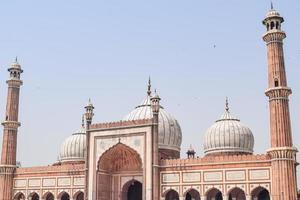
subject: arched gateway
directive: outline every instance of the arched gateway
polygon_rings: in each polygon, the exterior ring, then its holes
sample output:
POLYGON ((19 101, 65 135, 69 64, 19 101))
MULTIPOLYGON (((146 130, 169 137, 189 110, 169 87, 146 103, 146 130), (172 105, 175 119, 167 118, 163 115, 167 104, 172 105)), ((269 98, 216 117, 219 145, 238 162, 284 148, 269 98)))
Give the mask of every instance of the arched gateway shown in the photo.
POLYGON ((142 200, 143 192, 142 182, 135 180, 135 177, 142 177, 142 162, 140 157, 138 153, 133 149, 126 145, 119 142, 119 143, 107 150, 100 158, 98 162, 97 181, 97 200, 118 199, 121 197, 121 200, 142 200), (124 183, 124 177, 132 177, 124 183))

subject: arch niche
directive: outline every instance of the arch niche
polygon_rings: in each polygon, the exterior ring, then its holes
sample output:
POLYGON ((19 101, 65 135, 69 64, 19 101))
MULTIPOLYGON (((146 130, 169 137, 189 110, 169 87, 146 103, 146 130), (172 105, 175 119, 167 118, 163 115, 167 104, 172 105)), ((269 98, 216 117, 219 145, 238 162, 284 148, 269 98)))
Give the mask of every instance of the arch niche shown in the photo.
POLYGON ((31 193, 28 197, 29 200, 39 200, 40 199, 39 195, 35 192, 31 193))
POLYGON ((46 200, 54 200, 54 195, 50 192, 46 192, 48 193, 44 194, 43 199, 46 200))
POLYGON ((25 195, 21 192, 17 193, 14 197, 14 200, 25 200, 25 195))
MULTIPOLYGON (((143 184, 137 181, 133 181, 128 185, 125 184, 123 188, 119 188, 120 183, 118 177, 114 178, 114 174, 121 174, 121 176, 131 176, 133 177, 138 174, 142 174, 142 163, 141 159, 139 155, 135 150, 124 144, 118 143, 109 149, 104 153, 103 153, 98 162, 97 181, 97 200, 103 200, 112 199, 112 196, 115 195, 114 197, 120 196, 122 192, 122 200, 131 200, 131 196, 128 196, 127 193, 132 194, 132 191, 139 191, 140 187, 141 189, 143 184)), ((138 198, 133 200, 139 200, 138 198)))
POLYGON ((185 200, 200 200, 200 195, 198 191, 194 189, 191 189, 185 193, 185 200))
POLYGON ((179 195, 177 191, 176 193, 176 191, 171 189, 171 190, 168 191, 165 196, 165 200, 179 200, 179 195))
POLYGON ((228 195, 229 199, 230 200, 246 200, 246 196, 245 193, 241 188, 235 187, 236 188, 231 189, 228 195))
POLYGON ((206 195, 207 196, 207 200, 223 200, 223 196, 221 191, 215 188, 213 188, 209 190, 206 195))
POLYGON ((270 196, 269 191, 265 188, 260 186, 256 188, 251 192, 251 199, 254 200, 270 200, 270 196))

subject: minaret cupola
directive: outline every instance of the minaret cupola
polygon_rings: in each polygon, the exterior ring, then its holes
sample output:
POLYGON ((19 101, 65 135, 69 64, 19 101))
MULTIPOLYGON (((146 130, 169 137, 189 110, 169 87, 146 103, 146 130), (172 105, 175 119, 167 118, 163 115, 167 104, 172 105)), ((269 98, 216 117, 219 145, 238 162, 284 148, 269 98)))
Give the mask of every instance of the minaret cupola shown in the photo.
POLYGON ((284 18, 280 16, 279 12, 277 11, 273 8, 273 4, 271 2, 271 8, 269 12, 266 15, 265 20, 264 18, 263 23, 266 27, 268 32, 269 31, 274 31, 278 30, 281 31, 281 25, 284 21, 284 18))
POLYGON ((14 62, 11 64, 10 68, 8 68, 9 73, 10 71, 10 79, 19 80, 20 80, 20 74, 24 71, 21 69, 21 65, 18 62, 17 57, 16 57, 14 62))

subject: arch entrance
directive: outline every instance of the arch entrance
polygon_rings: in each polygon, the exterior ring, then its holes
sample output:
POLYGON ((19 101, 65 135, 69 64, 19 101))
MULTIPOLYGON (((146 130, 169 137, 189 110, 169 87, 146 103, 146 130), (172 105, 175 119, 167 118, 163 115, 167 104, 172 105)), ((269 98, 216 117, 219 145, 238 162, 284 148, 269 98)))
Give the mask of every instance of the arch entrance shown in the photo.
POLYGON ((270 200, 270 196, 268 190, 260 186, 256 188, 252 191, 251 196, 252 196, 252 200, 270 200))
POLYGON ((200 196, 199 192, 194 189, 192 189, 188 191, 185 196, 185 200, 200 200, 200 196))
POLYGON ((219 190, 215 188, 212 189, 207 192, 207 200, 223 200, 223 196, 220 190, 219 190))
POLYGON ((130 181, 121 188, 120 189, 121 181, 122 177, 130 177, 142 176, 142 163, 141 159, 139 155, 135 150, 124 144, 119 143, 107 150, 100 158, 98 162, 97 181, 97 200, 103 200, 119 198, 121 196, 123 200, 142 200, 142 183, 138 181, 134 180, 130 181))

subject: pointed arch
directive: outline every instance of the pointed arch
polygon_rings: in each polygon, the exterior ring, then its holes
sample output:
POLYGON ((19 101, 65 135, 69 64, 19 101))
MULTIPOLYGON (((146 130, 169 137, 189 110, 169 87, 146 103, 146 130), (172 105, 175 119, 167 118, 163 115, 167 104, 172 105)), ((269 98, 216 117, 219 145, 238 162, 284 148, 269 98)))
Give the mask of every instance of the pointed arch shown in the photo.
POLYGON ((70 200, 70 196, 69 193, 65 192, 67 191, 63 191, 59 193, 57 197, 57 200, 70 200))
POLYGON ((28 199, 33 200, 40 200, 40 197, 38 193, 36 192, 32 192, 28 195, 28 199))
POLYGON ((19 192, 15 194, 13 199, 16 200, 25 200, 25 196, 24 193, 20 192, 19 192))
POLYGON ((254 200, 270 200, 270 194, 267 188, 260 186, 259 186, 255 188, 251 191, 251 199, 254 200))
POLYGON ((48 192, 45 193, 42 197, 43 200, 54 200, 55 199, 53 194, 52 193, 48 191, 48 192))
POLYGON ((139 199, 142 199, 142 183, 134 179, 131 180, 124 184, 121 191, 122 191, 122 196, 121 200, 139 199))
POLYGON ((73 196, 73 200, 84 200, 84 193, 80 190, 76 192, 73 196))
POLYGON ((167 190, 164 194, 165 200, 179 200, 179 196, 178 192, 172 189, 167 190))
POLYGON ((128 146, 122 143, 118 143, 110 148, 105 152, 103 153, 98 162, 98 170, 109 171, 109 172, 128 171, 138 171, 142 170, 142 161, 139 154, 135 150, 128 146))
POLYGON ((228 194, 228 199, 231 200, 235 199, 236 200, 246 200, 246 194, 244 190, 242 188, 238 187, 233 187, 235 188, 232 188, 228 191, 227 196, 228 194))
POLYGON ((184 193, 185 200, 193 200, 191 199, 196 200, 200 200, 200 194, 196 189, 192 188, 191 188, 185 192, 184 193))
POLYGON ((208 190, 205 195, 207 196, 207 200, 214 200, 212 199, 217 200, 223 200, 223 195, 221 191, 219 189, 215 188, 212 188, 208 190))

